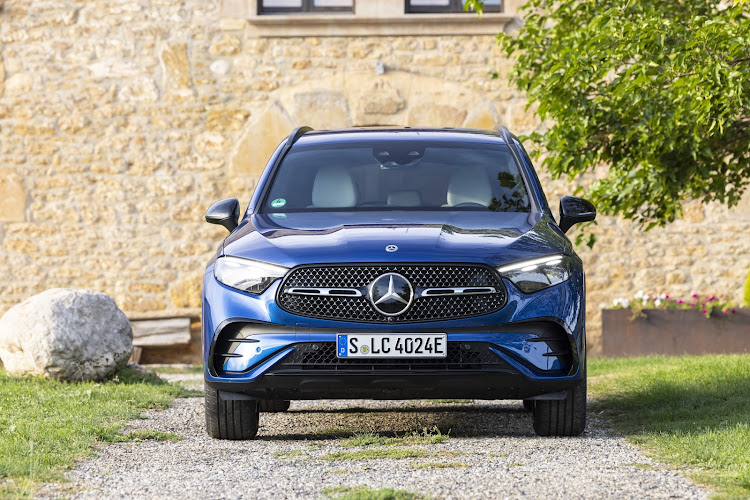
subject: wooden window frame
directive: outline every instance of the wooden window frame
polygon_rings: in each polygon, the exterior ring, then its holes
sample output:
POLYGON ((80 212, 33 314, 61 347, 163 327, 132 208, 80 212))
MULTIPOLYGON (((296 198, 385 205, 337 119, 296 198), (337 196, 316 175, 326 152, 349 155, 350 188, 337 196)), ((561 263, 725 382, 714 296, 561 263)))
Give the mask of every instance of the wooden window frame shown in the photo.
MULTIPOLYGON (((422 5, 412 6, 410 0, 405 0, 405 13, 410 14, 438 14, 442 13, 451 14, 464 13, 463 0, 450 0, 448 6, 438 6, 440 5, 428 6, 422 5)), ((503 1, 501 0, 500 4, 496 6, 484 5, 484 12, 498 13, 503 12, 503 1)), ((468 13, 474 13, 471 9, 468 13)))

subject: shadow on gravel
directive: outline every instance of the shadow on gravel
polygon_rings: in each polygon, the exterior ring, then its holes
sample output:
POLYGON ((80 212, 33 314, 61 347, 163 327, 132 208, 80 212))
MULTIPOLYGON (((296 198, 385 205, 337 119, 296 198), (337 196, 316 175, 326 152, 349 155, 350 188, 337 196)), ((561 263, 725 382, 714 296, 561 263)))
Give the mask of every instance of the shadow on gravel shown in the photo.
POLYGON ((370 408, 354 407, 332 410, 321 409, 291 410, 282 414, 261 414, 261 431, 257 440, 307 440, 312 441, 345 438, 365 433, 376 433, 382 436, 391 437, 428 430, 435 430, 453 437, 534 436, 531 420, 531 414, 520 407, 477 405, 437 405, 391 408, 370 408), (307 414, 310 418, 301 418, 307 414))
POLYGON ((531 415, 521 407, 515 408, 501 408, 468 404, 464 405, 454 405, 443 405, 409 407, 387 408, 375 408, 353 407, 334 410, 324 409, 311 409, 289 410, 285 413, 291 414, 296 413, 306 414, 325 413, 351 414, 370 413, 429 413, 452 412, 475 413, 499 413, 520 414, 531 415))

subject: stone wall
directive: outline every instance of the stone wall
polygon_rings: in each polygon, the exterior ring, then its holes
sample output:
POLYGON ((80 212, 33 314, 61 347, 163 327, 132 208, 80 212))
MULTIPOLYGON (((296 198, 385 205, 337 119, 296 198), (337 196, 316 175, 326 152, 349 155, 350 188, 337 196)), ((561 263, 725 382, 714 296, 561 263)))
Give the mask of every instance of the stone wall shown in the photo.
MULTIPOLYGON (((490 127, 502 122, 519 134, 540 126, 521 95, 510 88, 505 77, 510 67, 489 36, 456 36, 257 38, 249 25, 220 22, 218 1, 137 0, 45 1, 6 0, 0 19, 0 314, 24 298, 52 287, 89 288, 105 292, 131 317, 199 313, 202 270, 226 230, 203 222, 203 212, 213 201, 235 195, 245 204, 271 150, 295 125, 306 124, 318 128, 370 125, 424 125, 490 127), (376 60, 385 63, 385 75, 375 74, 376 60)), ((619 219, 603 219, 596 230, 599 240, 594 250, 581 249, 588 270, 589 340, 595 348, 600 331, 600 305, 637 290, 724 293, 738 297, 750 262, 750 198, 732 212, 721 207, 689 205, 684 220, 645 235, 619 219)), ((566 182, 544 180, 552 202, 573 189, 566 182)))

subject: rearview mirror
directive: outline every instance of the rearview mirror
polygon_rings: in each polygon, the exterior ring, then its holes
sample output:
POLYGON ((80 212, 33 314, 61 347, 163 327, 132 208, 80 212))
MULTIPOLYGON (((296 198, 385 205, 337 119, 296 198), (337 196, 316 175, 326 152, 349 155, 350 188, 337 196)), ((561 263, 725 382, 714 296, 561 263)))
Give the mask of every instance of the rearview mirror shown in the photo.
POLYGON ((560 222, 558 226, 564 233, 575 224, 582 222, 593 221, 596 217, 596 210, 592 203, 582 198, 570 196, 563 196, 560 201, 560 222))
POLYGON ((217 224, 225 227, 231 232, 238 226, 239 216, 239 201, 235 198, 230 198, 219 201, 215 203, 207 210, 205 215, 206 221, 212 224, 217 224))

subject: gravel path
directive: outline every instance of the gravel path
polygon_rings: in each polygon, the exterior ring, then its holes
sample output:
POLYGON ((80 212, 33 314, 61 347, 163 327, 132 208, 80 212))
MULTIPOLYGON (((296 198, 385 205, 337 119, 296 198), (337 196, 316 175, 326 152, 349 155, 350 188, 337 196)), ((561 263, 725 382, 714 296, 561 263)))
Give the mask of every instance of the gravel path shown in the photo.
POLYGON ((530 416, 517 401, 434 402, 424 401, 295 401, 287 413, 262 415, 259 435, 255 441, 239 442, 212 440, 204 433, 203 398, 178 399, 168 411, 147 411, 147 418, 129 423, 131 429, 153 429, 182 435, 182 441, 125 443, 101 447, 98 457, 85 460, 67 474, 70 483, 43 486, 38 498, 245 498, 250 499, 329 498, 323 490, 337 486, 402 489, 443 499, 556 498, 669 498, 690 499, 707 498, 707 493, 668 467, 655 463, 623 440, 612 436, 593 414, 586 433, 580 438, 541 438, 534 436, 530 416), (441 444, 379 447, 388 450, 400 449, 423 450, 425 457, 364 460, 322 460, 327 453, 356 451, 364 448, 346 446, 342 439, 365 431, 391 436, 436 426, 445 432, 450 428, 450 437, 441 444))

